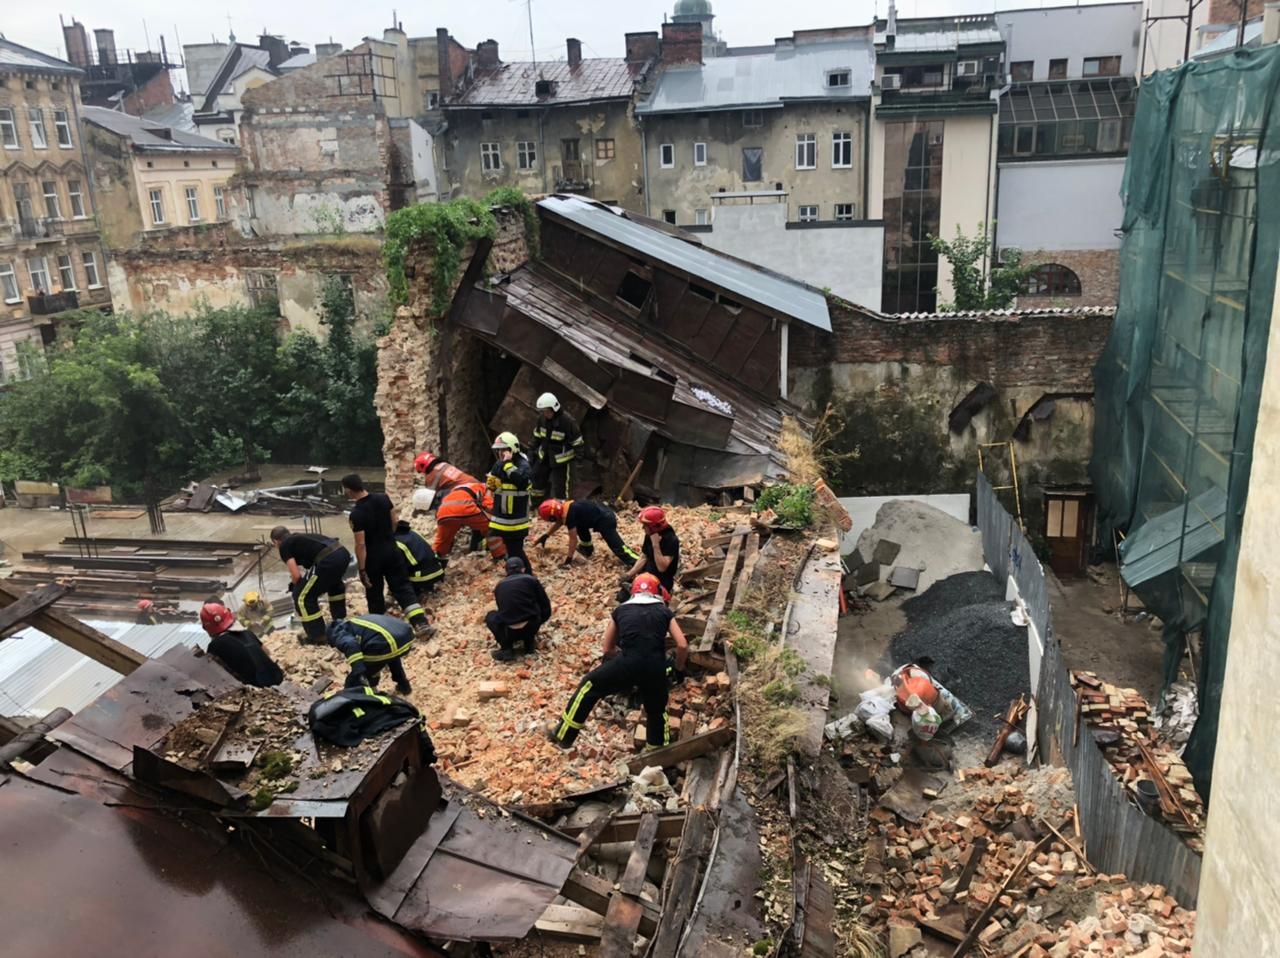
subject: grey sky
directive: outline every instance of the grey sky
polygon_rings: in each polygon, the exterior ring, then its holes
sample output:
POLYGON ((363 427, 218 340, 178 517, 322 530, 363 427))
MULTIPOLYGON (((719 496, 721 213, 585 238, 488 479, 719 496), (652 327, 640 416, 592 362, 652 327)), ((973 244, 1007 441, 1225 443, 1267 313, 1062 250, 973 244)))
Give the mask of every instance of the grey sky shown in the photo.
MULTIPOLYGON (((454 3, 390 0, 377 4, 308 0, 126 0, 73 2, 60 7, 65 18, 76 17, 90 29, 113 27, 118 48, 135 49, 158 48, 161 33, 172 55, 177 37, 187 44, 227 38, 229 21, 239 40, 253 42, 263 29, 309 46, 330 39, 348 46, 391 25, 393 6, 409 35, 429 35, 442 25, 469 48, 489 36, 499 41, 503 60, 528 59, 530 46, 525 0, 462 0, 454 3)), ((625 32, 658 29, 675 0, 534 0, 533 14, 538 56, 549 59, 564 58, 564 38, 574 35, 583 41, 585 56, 620 56, 625 32)), ((866 23, 878 7, 883 16, 888 0, 803 0, 794 4, 772 0, 715 0, 717 30, 732 46, 765 43, 798 29, 866 23)), ((64 52, 57 10, 18 0, 5 0, 6 11, 0 18, 0 31, 10 40, 61 56, 64 52)), ((900 0, 900 17, 992 11, 992 0, 900 0)), ((1064 4, 999 0, 1000 10, 1064 4)))

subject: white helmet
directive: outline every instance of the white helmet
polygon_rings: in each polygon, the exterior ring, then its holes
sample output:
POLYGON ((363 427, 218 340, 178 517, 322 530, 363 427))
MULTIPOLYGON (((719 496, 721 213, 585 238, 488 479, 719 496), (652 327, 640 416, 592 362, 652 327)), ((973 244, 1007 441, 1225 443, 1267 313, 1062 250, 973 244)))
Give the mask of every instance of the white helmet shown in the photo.
POLYGON ((558 412, 561 408, 558 400, 554 394, 547 392, 540 395, 536 402, 536 407, 539 411, 550 409, 554 412, 558 412))

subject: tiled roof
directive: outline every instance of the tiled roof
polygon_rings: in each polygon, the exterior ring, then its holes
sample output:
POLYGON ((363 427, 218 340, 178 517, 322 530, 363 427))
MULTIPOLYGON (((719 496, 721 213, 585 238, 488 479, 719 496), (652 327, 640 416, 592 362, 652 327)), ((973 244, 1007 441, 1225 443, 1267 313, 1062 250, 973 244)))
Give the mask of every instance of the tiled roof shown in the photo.
POLYGON ((536 64, 529 62, 504 63, 491 70, 477 71, 475 82, 449 106, 465 107, 492 106, 530 106, 571 103, 605 99, 630 98, 635 80, 624 58, 593 58, 583 59, 575 69, 564 61, 536 64), (535 84, 541 79, 554 84, 550 95, 537 97, 535 84))
POLYGON ((8 70, 78 74, 83 71, 67 62, 0 37, 0 70, 8 70))
POLYGON ((239 151, 235 146, 146 119, 102 107, 85 106, 82 113, 86 121, 124 137, 129 138, 133 147, 142 152, 178 152, 209 151, 235 154, 239 151), (161 132, 168 132, 171 136, 161 136, 161 132))

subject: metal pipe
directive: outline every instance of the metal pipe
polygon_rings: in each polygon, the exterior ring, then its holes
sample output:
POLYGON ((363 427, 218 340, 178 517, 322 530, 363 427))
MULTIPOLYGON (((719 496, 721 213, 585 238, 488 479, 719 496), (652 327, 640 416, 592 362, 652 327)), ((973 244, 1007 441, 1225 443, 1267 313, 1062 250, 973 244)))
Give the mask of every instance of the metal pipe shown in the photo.
POLYGON ((72 718, 72 712, 66 708, 60 707, 51 711, 41 720, 33 725, 0 748, 0 767, 8 768, 25 753, 39 744, 46 734, 72 718))
POLYGON ((647 137, 643 117, 638 117, 638 124, 640 128, 642 142, 642 181, 644 193, 645 216, 651 216, 649 171, 649 163, 647 149, 647 137))

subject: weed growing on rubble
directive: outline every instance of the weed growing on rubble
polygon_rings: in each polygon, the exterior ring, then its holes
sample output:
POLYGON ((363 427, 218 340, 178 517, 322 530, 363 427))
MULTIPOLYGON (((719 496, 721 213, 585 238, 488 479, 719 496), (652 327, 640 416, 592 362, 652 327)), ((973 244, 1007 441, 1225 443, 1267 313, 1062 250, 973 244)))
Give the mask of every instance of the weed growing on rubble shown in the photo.
POLYGON ((813 518, 814 488, 810 485, 795 485, 788 483, 779 483, 765 488, 755 502, 755 511, 760 513, 771 508, 783 525, 796 528, 806 528, 812 524, 813 518))

